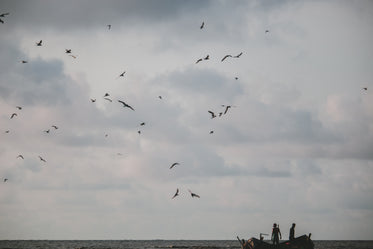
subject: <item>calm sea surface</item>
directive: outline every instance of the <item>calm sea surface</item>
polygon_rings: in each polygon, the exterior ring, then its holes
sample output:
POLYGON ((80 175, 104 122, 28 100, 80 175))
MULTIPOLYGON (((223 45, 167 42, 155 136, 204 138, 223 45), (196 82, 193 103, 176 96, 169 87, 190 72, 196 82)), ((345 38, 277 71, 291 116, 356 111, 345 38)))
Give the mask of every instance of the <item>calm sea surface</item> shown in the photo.
MULTIPOLYGON (((135 249, 164 249, 174 248, 193 249, 212 249, 235 248, 240 249, 240 246, 237 240, 220 240, 216 241, 210 240, 81 240, 83 241, 77 240, 2 240, 0 243, 0 249, 37 249, 46 248, 69 249, 128 249, 128 248, 135 249)), ((373 241, 314 241, 315 249, 373 249, 373 241)))

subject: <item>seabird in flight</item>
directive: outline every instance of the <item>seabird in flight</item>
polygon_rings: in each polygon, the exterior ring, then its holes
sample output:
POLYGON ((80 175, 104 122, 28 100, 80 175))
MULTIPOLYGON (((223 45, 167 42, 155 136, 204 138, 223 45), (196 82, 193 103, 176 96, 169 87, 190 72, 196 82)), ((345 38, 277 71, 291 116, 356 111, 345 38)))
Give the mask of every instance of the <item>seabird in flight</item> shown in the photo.
POLYGON ((200 196, 194 193, 190 190, 188 190, 193 198, 196 197, 196 198, 200 198, 200 196))
POLYGON ((216 117, 215 113, 209 110, 208 112, 211 114, 211 119, 215 118, 216 117))
POLYGON ((174 166, 179 165, 181 165, 177 162, 173 163, 170 167, 171 170, 174 166))
POLYGON ((11 119, 15 117, 16 115, 17 117, 17 113, 13 113, 10 118, 11 119))
POLYGON ((172 198, 173 199, 179 195, 179 189, 177 188, 176 192, 172 198))
POLYGON ((40 156, 38 156, 41 161, 46 162, 46 160, 40 156))
POLYGON ((42 46, 42 40, 41 40, 35 44, 38 46, 42 46))
POLYGON ((204 27, 204 23, 203 21, 200 27, 200 29, 203 29, 204 27))
POLYGON ((118 101, 118 102, 123 104, 123 107, 127 107, 134 111, 134 108, 129 105, 123 101, 119 100, 118 101))
POLYGON ((229 57, 232 57, 232 55, 226 55, 222 58, 221 62, 222 62, 229 57))
POLYGON ((19 158, 23 159, 25 158, 21 155, 18 155, 17 158, 19 158))

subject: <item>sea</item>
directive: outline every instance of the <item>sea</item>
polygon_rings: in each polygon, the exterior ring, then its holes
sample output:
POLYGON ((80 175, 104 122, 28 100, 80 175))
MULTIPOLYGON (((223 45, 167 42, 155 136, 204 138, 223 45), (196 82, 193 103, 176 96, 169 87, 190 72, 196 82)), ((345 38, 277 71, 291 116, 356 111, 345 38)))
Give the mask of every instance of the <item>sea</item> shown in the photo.
MULTIPOLYGON (((0 240, 0 249, 60 249, 167 249, 171 248, 190 249, 240 249, 240 243, 236 240, 0 240)), ((373 240, 356 241, 346 240, 341 241, 341 240, 336 241, 332 240, 314 240, 315 249, 373 249, 373 240)))

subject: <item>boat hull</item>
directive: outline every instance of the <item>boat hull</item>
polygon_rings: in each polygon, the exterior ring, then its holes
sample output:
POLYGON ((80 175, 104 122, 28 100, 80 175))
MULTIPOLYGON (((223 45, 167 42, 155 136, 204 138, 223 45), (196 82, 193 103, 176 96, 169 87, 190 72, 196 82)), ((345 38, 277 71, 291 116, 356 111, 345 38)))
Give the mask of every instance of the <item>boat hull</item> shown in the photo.
POLYGON ((247 245, 245 249, 297 249, 314 249, 314 245, 312 241, 307 235, 303 235, 292 240, 281 242, 280 244, 276 245, 271 244, 264 241, 259 240, 255 238, 252 238, 247 241, 247 245))

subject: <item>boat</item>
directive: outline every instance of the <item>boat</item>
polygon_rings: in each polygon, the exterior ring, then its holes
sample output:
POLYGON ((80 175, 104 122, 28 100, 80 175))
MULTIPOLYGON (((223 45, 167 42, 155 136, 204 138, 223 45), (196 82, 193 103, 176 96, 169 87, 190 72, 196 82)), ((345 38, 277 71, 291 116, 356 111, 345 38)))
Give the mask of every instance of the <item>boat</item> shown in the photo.
POLYGON ((263 240, 258 239, 253 237, 243 244, 240 241, 242 248, 247 249, 314 249, 314 244, 312 240, 311 239, 311 234, 307 235, 303 235, 298 237, 291 240, 284 241, 278 244, 279 245, 274 245, 263 240))

